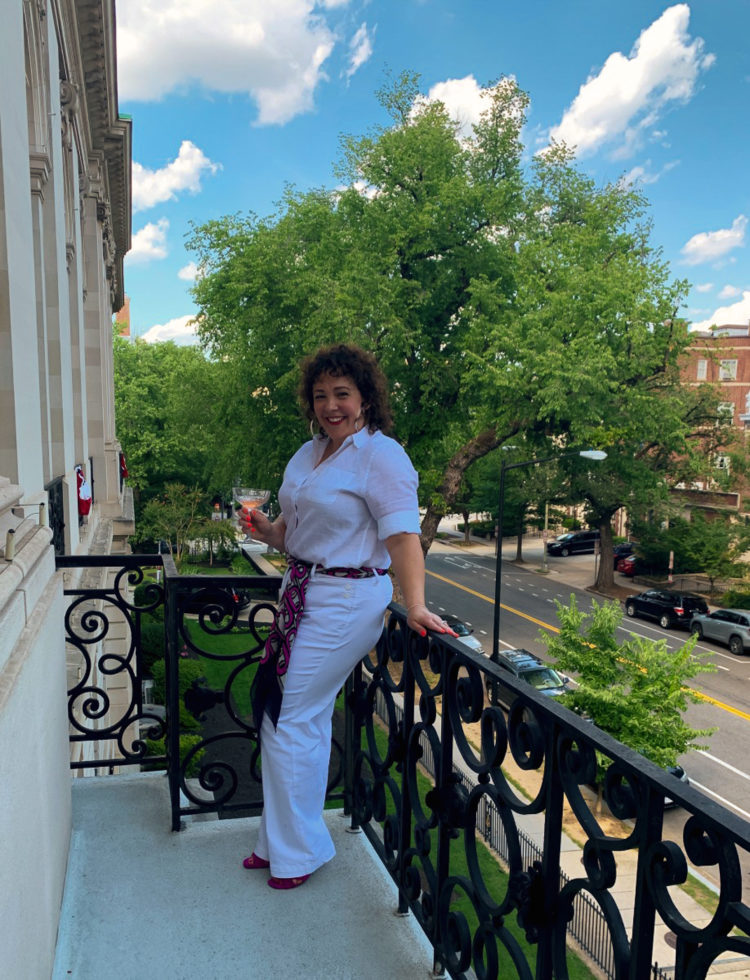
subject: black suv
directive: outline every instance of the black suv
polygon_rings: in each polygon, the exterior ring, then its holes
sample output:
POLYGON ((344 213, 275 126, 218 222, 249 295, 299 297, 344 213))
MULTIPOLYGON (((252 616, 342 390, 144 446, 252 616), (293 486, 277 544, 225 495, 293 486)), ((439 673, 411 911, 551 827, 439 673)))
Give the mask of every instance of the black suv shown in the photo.
MULTIPOLYGON (((563 693, 570 679, 560 674, 553 668, 545 664, 525 649, 510 649, 492 654, 490 660, 516 677, 532 685, 539 693, 556 698, 563 693)), ((508 709, 515 697, 512 692, 487 674, 485 680, 487 693, 490 703, 508 709)))
POLYGON ((600 538, 600 532, 596 530, 570 532, 559 536, 554 541, 547 543, 547 554, 552 555, 559 555, 565 557, 571 554, 582 553, 594 553, 600 538))
POLYGON ((668 590, 653 589, 628 597, 625 601, 625 611, 629 617, 641 617, 656 620, 663 629, 677 627, 688 629, 693 616, 698 613, 708 613, 708 605, 701 596, 693 594, 668 590))

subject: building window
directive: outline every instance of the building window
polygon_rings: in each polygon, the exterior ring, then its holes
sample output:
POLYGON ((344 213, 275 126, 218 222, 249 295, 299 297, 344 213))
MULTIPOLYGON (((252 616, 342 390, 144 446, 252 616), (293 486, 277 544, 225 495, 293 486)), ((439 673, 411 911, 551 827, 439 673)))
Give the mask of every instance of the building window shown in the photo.
POLYGON ((697 362, 697 374, 696 376, 698 381, 705 381, 707 378, 707 373, 708 361, 705 359, 699 359, 697 362))
POLYGON ((717 424, 732 424, 734 417, 734 409, 735 407, 733 402, 723 402, 718 404, 717 409, 717 424))
POLYGON ((49 483, 45 488, 48 493, 48 515, 49 525, 52 531, 52 543, 56 555, 65 555, 65 512, 63 482, 61 477, 49 483))
POLYGON ((720 361, 719 370, 719 381, 735 381, 737 377, 737 360, 724 359, 720 361))
POLYGON ((717 469, 723 470, 728 472, 730 468, 730 461, 729 456, 723 455, 717 455, 714 459, 714 464, 717 469))

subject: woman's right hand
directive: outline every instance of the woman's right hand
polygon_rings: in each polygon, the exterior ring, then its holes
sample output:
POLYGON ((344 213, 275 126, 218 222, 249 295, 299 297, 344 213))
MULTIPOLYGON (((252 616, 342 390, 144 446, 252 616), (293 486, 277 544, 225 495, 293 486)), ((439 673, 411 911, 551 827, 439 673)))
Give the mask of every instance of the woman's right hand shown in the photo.
POLYGON ((286 524, 280 516, 274 523, 261 511, 256 509, 246 513, 242 512, 239 520, 240 524, 253 539, 258 540, 272 547, 278 551, 283 552, 286 524))

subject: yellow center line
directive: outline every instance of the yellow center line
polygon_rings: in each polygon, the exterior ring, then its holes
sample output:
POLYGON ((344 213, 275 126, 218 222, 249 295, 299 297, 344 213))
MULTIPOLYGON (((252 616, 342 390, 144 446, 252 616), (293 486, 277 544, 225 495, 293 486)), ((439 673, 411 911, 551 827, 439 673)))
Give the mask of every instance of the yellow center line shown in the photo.
MULTIPOLYGON (((709 695, 691 688, 686 688, 686 690, 700 699, 750 722, 750 714, 716 699, 709 695)), ((494 605, 494 597, 489 597, 455 581, 426 569, 426 574, 494 605)), ((501 608, 515 615, 534 623, 547 630, 556 633, 560 633, 560 629, 552 625, 514 608, 501 603, 501 608)))
MULTIPOLYGON (((426 569, 426 574, 436 578, 440 580, 487 602, 494 605, 494 597, 489 597, 485 595, 448 578, 426 569)), ((512 613, 552 632, 559 633, 560 629, 521 611, 501 603, 500 608, 512 613)))

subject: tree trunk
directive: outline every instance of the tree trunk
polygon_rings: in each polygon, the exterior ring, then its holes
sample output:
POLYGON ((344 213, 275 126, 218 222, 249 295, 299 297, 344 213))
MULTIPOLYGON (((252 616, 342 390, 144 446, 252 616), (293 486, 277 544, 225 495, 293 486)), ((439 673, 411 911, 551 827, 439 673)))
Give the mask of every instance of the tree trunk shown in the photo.
POLYGON ((468 546, 470 543, 471 534, 470 530, 469 521, 470 515, 468 511, 462 511, 462 515, 464 520, 464 543, 468 546))
POLYGON ((595 586, 598 591, 606 591, 614 586, 614 563, 613 540, 611 522, 612 512, 606 518, 600 517, 598 528, 600 532, 599 553, 599 561, 596 578, 595 586))
POLYGON ((523 562, 523 543, 524 521, 525 513, 523 508, 520 513, 519 524, 517 531, 517 544, 515 561, 521 563, 523 562))
POLYGON ((426 555, 434 540, 440 520, 448 513, 457 496, 464 473, 471 464, 499 446, 518 432, 521 424, 514 424, 509 430, 500 434, 493 428, 484 431, 465 444, 449 461, 440 484, 432 495, 421 525, 421 538, 422 550, 426 555))

